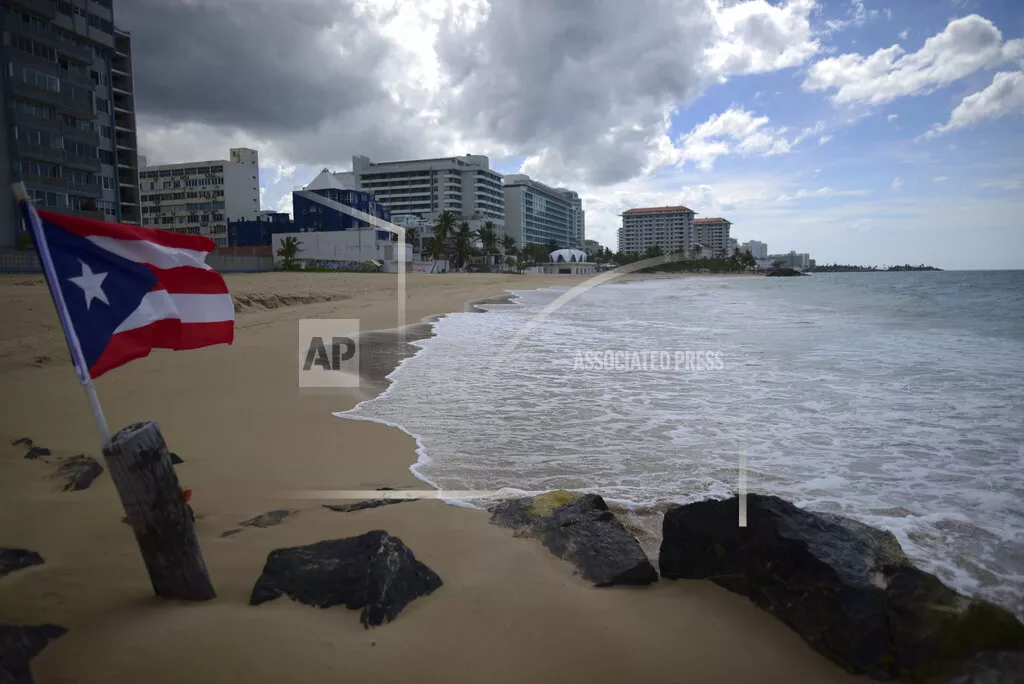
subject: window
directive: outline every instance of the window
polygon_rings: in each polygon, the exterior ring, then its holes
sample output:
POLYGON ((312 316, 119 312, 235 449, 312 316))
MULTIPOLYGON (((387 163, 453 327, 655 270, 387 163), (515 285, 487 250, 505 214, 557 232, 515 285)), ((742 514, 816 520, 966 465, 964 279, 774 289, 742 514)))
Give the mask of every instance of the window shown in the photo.
POLYGON ((65 178, 71 182, 77 184, 86 185, 97 184, 99 179, 93 174, 88 172, 69 169, 65 169, 64 174, 65 178))
POLYGON ((67 207, 67 195, 64 193, 29 189, 28 193, 35 204, 48 207, 61 209, 67 207))
POLYGON ((60 178, 60 170, 58 165, 26 160, 20 162, 20 170, 23 177, 28 175, 51 178, 60 178))
POLYGON ((58 10, 61 14, 65 14, 67 16, 72 16, 73 12, 73 7, 71 3, 66 0, 58 0, 58 10))
POLYGON ((24 126, 15 126, 15 139, 21 142, 57 150, 62 149, 63 145, 63 137, 59 134, 28 128, 24 126))
POLYGON ((11 35, 11 47, 28 54, 53 62, 57 62, 56 49, 20 35, 11 35))
POLYGON ((97 158, 97 150, 96 146, 70 139, 64 141, 65 143, 65 151, 70 155, 88 158, 97 158))
POLYGON ((112 152, 108 150, 100 149, 98 153, 99 158, 102 164, 113 165, 114 163, 114 156, 112 152))
POLYGON ((25 115, 50 120, 54 118, 54 110, 48 107, 24 101, 18 100, 16 104, 18 111, 25 115))
POLYGON ((102 138, 107 139, 111 139, 112 135, 112 130, 110 126, 102 125, 99 128, 99 133, 102 138))
POLYGON ((53 92, 60 93, 60 82, 59 78, 43 73, 27 67, 16 69, 13 74, 14 78, 22 81, 27 84, 53 92))
POLYGON ((95 101, 96 101, 96 111, 109 114, 110 112, 109 100, 104 98, 97 97, 95 101))

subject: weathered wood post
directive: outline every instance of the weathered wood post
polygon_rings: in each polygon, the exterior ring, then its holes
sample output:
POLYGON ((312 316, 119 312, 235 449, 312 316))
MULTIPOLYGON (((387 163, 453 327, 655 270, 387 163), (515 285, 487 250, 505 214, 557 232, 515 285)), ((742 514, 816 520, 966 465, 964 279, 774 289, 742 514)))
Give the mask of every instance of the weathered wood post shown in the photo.
POLYGON ((128 426, 117 433, 103 450, 104 457, 141 551, 155 594, 160 597, 190 600, 207 600, 216 597, 198 542, 191 510, 184 500, 166 445, 155 421, 145 421, 128 426))

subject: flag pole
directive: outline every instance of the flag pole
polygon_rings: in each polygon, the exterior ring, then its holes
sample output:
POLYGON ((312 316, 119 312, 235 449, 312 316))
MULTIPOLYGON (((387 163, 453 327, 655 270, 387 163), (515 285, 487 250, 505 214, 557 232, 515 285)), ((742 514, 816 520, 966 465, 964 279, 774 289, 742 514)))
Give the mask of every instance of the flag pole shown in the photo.
POLYGON ((40 219, 23 183, 19 182, 12 184, 12 192, 21 209, 32 236, 48 284, 79 380, 85 391, 93 418, 102 440, 101 446, 105 449, 110 442, 110 433, 90 375, 87 363, 65 302, 40 219))

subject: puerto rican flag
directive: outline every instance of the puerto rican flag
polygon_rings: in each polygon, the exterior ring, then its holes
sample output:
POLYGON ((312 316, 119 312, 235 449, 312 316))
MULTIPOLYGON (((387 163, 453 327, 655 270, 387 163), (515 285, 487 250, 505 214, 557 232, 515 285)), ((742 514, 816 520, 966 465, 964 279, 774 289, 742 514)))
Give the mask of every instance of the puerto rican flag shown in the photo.
POLYGON ((223 277, 204 262, 216 244, 208 238, 69 216, 35 209, 27 200, 20 205, 33 232, 77 369, 84 382, 123 364, 148 355, 153 348, 185 350, 234 341, 234 306, 223 277), (76 343, 81 348, 81 361, 75 351, 76 343))

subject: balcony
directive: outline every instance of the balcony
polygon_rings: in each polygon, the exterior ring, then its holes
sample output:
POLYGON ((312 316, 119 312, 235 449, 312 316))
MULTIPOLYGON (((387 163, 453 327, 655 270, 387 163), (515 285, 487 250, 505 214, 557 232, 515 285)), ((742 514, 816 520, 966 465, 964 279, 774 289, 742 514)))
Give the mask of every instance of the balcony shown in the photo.
POLYGON ((64 164, 78 168, 95 172, 100 170, 100 160, 96 157, 87 157, 68 153, 65 158, 64 164))
POLYGON ((13 93, 34 101, 57 105, 61 103, 61 97, 60 93, 56 92, 18 80, 12 79, 11 84, 13 93))
POLYGON ((83 130, 72 126, 64 125, 63 130, 65 136, 94 145, 99 145, 99 136, 97 132, 83 130))
POLYGON ((102 193, 102 187, 96 183, 79 183, 68 181, 67 186, 69 193, 72 193, 100 197, 102 193))
POLYGON ((74 45, 66 41, 58 40, 54 44, 59 54, 65 55, 79 62, 91 64, 93 60, 93 51, 91 47, 86 45, 74 45))
POLYGON ((57 7, 56 0, 12 0, 11 4, 16 8, 27 11, 33 14, 49 19, 54 19, 57 15, 57 7))
POLYGON ((35 174, 27 174, 22 177, 22 181, 30 186, 37 186, 47 190, 65 190, 67 186, 65 179, 58 177, 34 175, 35 174))
POLYGON ((84 218, 98 220, 103 220, 103 216, 101 212, 97 210, 73 209, 61 209, 58 213, 84 218))
POLYGON ((59 119, 51 118, 47 119, 29 114, 20 109, 15 109, 13 118, 15 123, 30 126, 34 128, 53 131, 60 133, 63 132, 63 124, 59 119))
POLYGON ((63 150, 57 149, 42 145, 37 145, 19 141, 17 145, 18 154, 24 157, 28 157, 55 163, 59 163, 63 162, 64 158, 63 150))
POLYGON ((92 118, 93 114, 92 104, 91 100, 73 99, 67 96, 63 96, 60 101, 61 108, 76 114, 92 118))

